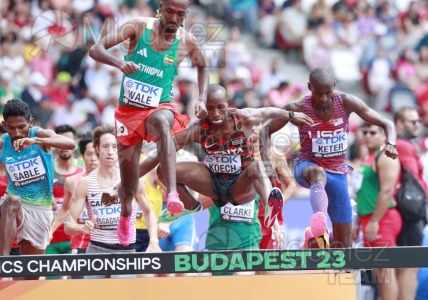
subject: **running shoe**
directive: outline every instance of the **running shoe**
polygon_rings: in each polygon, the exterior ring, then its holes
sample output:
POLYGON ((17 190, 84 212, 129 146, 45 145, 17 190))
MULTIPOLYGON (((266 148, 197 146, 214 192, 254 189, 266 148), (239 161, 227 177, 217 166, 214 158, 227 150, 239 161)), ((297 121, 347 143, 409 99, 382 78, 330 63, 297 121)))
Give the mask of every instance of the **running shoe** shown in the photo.
POLYGON ((305 240, 302 247, 307 249, 310 245, 310 240, 315 239, 318 245, 318 248, 328 248, 330 244, 329 243, 329 235, 327 232, 327 223, 325 215, 322 212, 318 212, 313 215, 311 219, 310 226, 305 231, 305 240))
POLYGON ((267 204, 265 207, 265 211, 264 224, 267 228, 271 228, 274 224, 277 216, 282 211, 283 205, 283 196, 281 190, 275 187, 276 188, 273 188, 269 195, 267 204))
POLYGON ((126 217, 121 215, 120 214, 120 218, 117 230, 117 233, 118 239, 121 245, 125 246, 129 246, 132 240, 133 234, 133 230, 135 230, 135 228, 131 222, 131 216, 126 217))
POLYGON ((202 206, 200 202, 199 201, 197 207, 191 210, 184 209, 180 214, 176 214, 172 215, 167 209, 164 209, 161 213, 158 218, 158 222, 163 223, 168 223, 176 221, 179 217, 190 214, 193 214, 198 212, 202 210, 202 206))
POLYGON ((167 197, 167 209, 170 213, 172 215, 177 215, 181 214, 184 210, 184 204, 180 201, 178 193, 169 193, 167 197))

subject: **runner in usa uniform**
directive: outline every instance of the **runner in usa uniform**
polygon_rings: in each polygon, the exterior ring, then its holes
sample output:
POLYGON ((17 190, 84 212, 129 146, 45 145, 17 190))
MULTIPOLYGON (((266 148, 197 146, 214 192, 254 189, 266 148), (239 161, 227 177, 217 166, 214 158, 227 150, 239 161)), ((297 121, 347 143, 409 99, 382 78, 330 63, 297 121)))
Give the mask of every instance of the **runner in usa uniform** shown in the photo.
POLYGON ((21 100, 15 99, 8 101, 4 107, 3 114, 3 126, 7 132, 0 141, 0 160, 6 167, 8 181, 7 194, 0 199, 0 247, 2 256, 9 255, 10 249, 16 235, 21 247, 21 254, 25 255, 34 254, 43 254, 47 246, 50 226, 53 219, 52 204, 53 178, 53 164, 51 148, 73 150, 76 145, 72 139, 55 134, 52 130, 48 130, 33 126, 33 122, 28 105, 21 100))
MULTIPOLYGON (((360 99, 354 96, 336 91, 334 77, 324 69, 316 68, 310 74, 308 86, 311 94, 298 101, 287 104, 284 109, 307 114, 313 121, 313 125, 304 125, 299 127, 300 140, 301 148, 295 161, 294 171, 296 180, 302 186, 310 189, 310 198, 314 216, 312 217, 310 230, 306 232, 305 240, 305 246, 319 247, 323 245, 313 242, 320 236, 324 237, 327 228, 326 221, 327 210, 333 225, 334 247, 351 247, 352 213, 351 205, 347 188, 347 173, 351 172, 352 168, 346 164, 346 153, 348 149, 349 115, 354 112, 367 122, 383 128, 388 139, 384 152, 387 156, 395 159, 398 155, 395 146, 396 136, 394 124, 370 108, 360 99)), ((269 160, 267 149, 270 147, 270 135, 283 127, 289 120, 272 120, 264 126, 260 132, 261 144, 261 154, 264 161, 269 160)))
MULTIPOLYGON (((253 201, 258 193, 262 204, 266 206, 265 221, 266 227, 271 227, 275 221, 277 214, 281 211, 283 203, 282 194, 278 188, 273 189, 262 163, 254 160, 252 135, 254 126, 267 120, 278 118, 290 119, 289 112, 277 108, 243 109, 239 110, 229 108, 225 89, 219 85, 211 84, 208 89, 206 107, 207 105, 208 117, 191 123, 186 131, 176 136, 177 149, 179 149, 191 142, 200 143, 206 154, 204 162, 177 162, 177 175, 178 191, 186 209, 181 214, 172 215, 165 209, 160 216, 159 221, 173 221, 182 215, 199 211, 202 207, 188 192, 186 186, 198 193, 210 197, 218 207, 236 205, 241 205, 253 201)), ((313 121, 302 113, 296 113, 292 119, 292 123, 296 125, 306 124, 310 125, 313 121)), ((140 175, 157 164, 156 159, 150 157, 140 165, 140 175)), ((159 179, 163 179, 163 171, 159 170, 159 179)))
POLYGON ((178 196, 176 188, 175 167, 176 155, 172 136, 185 130, 189 118, 178 113, 172 103, 173 97, 173 82, 177 74, 177 68, 185 57, 189 57, 192 63, 197 67, 199 88, 199 98, 196 103, 195 112, 200 119, 206 117, 205 101, 206 97, 206 90, 209 80, 209 70, 205 65, 205 59, 196 38, 181 27, 189 10, 190 0, 161 0, 157 18, 148 18, 142 17, 133 19, 125 23, 114 32, 104 37, 90 49, 89 54, 92 58, 100 62, 114 66, 124 73, 118 107, 115 113, 116 134, 118 142, 118 152, 120 157, 121 183, 119 193, 122 200, 120 223, 118 229, 119 241, 124 245, 129 245, 131 238, 130 218, 132 210, 131 203, 138 188, 138 165, 140 157, 142 140, 157 142, 158 152, 161 167, 164 171, 167 190, 167 209, 173 213, 181 213, 184 209, 183 205, 178 196), (128 55, 122 60, 108 53, 107 49, 126 41, 129 42, 128 55))

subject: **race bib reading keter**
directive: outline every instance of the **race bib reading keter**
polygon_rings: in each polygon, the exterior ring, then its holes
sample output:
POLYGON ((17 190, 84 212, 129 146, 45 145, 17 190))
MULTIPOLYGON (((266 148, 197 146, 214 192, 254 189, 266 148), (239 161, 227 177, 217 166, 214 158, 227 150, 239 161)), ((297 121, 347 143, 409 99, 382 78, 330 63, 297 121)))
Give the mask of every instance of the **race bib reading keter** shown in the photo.
POLYGON ((332 157, 345 155, 348 147, 348 138, 347 133, 339 133, 341 134, 329 137, 312 138, 312 154, 316 157, 332 157))
POLYGON ((142 107, 146 106, 151 107, 156 107, 159 105, 161 97, 163 90, 163 88, 152 85, 132 79, 126 76, 123 81, 123 89, 124 93, 123 100, 126 104, 133 105, 138 107, 142 107))
POLYGON ((241 159, 240 155, 207 155, 204 160, 204 164, 209 168, 211 172, 216 173, 226 173, 233 174, 241 171, 241 159))

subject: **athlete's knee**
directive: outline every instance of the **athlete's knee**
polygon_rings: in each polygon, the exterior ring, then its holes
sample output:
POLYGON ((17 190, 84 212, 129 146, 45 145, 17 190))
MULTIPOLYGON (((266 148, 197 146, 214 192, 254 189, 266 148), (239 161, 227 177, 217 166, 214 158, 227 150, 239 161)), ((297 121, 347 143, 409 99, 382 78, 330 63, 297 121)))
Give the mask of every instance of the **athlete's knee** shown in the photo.
POLYGON ((322 167, 314 165, 307 167, 305 174, 306 173, 310 179, 311 184, 318 183, 325 183, 326 181, 326 175, 325 171, 322 167))
POLYGON ((137 184, 128 184, 125 186, 122 184, 121 188, 119 190, 119 198, 124 201, 133 199, 135 196, 138 190, 138 179, 136 183, 137 184))
POLYGON ((3 203, 1 207, 2 212, 2 216, 4 213, 16 215, 20 211, 22 206, 20 197, 15 195, 9 195, 11 196, 7 196, 7 198, 3 203))
POLYGON ((161 136, 165 135, 169 133, 172 126, 171 121, 171 116, 169 116, 167 112, 162 112, 150 119, 150 122, 153 127, 158 133, 161 136))

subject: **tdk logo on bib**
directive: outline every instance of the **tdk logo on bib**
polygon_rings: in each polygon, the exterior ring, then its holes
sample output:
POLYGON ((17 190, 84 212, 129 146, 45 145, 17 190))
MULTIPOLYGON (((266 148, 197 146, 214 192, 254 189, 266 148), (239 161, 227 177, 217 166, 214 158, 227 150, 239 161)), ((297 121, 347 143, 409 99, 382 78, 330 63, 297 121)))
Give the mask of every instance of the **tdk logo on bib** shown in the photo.
POLYGON ((214 173, 226 173, 233 174, 240 171, 241 169, 241 159, 240 155, 207 155, 204 160, 204 164, 214 173))
POLYGON ((138 107, 142 107, 146 106, 153 107, 157 107, 159 104, 163 90, 163 88, 152 85, 125 77, 123 84, 124 97, 127 99, 127 103, 138 107))
POLYGON ((161 88, 150 85, 129 79, 126 83, 127 87, 131 88, 135 88, 138 91, 145 93, 156 95, 157 97, 160 89, 161 88), (134 86, 135 83, 135 87, 134 86))
POLYGON ((9 165, 9 170, 12 172, 25 170, 35 166, 39 166, 39 161, 38 163, 37 158, 34 158, 32 159, 18 163, 13 165, 9 165))

